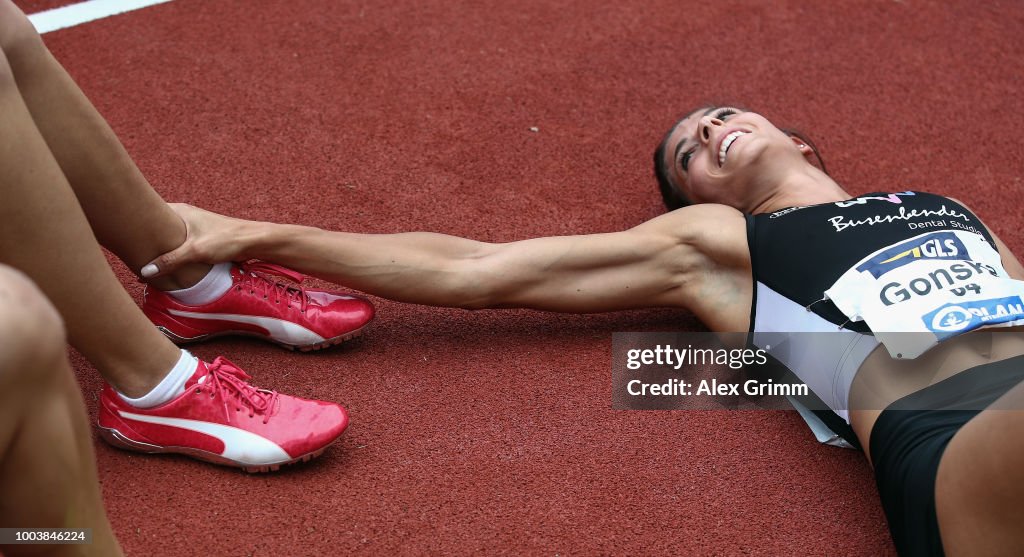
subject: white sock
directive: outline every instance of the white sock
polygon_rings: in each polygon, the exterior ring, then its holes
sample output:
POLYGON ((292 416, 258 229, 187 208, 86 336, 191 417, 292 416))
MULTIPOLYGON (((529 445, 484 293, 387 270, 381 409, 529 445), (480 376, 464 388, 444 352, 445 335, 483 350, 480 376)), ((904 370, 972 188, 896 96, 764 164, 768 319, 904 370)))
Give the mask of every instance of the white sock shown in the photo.
POLYGON ((210 271, 196 284, 186 289, 165 291, 183 304, 192 306, 208 304, 220 298, 231 288, 233 281, 230 273, 231 263, 221 263, 212 267, 210 271))
POLYGON ((139 398, 130 398, 118 392, 121 398, 130 405, 140 408, 152 408, 168 402, 184 393, 186 383, 196 372, 198 365, 198 359, 185 350, 181 350, 181 355, 178 361, 171 369, 162 381, 147 394, 139 398))

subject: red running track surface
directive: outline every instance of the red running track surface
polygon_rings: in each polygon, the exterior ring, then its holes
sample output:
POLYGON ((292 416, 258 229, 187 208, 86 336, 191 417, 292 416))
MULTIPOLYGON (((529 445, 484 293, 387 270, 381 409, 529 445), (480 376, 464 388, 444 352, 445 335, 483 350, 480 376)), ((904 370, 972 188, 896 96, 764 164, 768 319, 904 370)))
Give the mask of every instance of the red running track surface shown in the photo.
MULTIPOLYGON (((362 2, 180 0, 46 35, 46 42, 103 112, 163 197, 243 217, 362 232, 429 230, 493 241, 625 229, 662 212, 649 166, 653 146, 680 114, 708 100, 737 100, 816 138, 835 177, 852 192, 916 188, 954 195, 969 204, 1019 253, 1024 247, 1020 202, 1024 114, 1017 101, 1024 72, 1024 4, 1017 2, 923 1, 763 2, 477 0, 362 2)), ((144 457, 96 444, 106 504, 125 549, 134 555, 382 555, 413 554, 876 555, 893 553, 870 470, 861 453, 818 445, 794 412, 630 412, 610 410, 610 343, 612 331, 702 330, 692 315, 665 310, 576 317, 527 311, 470 312, 378 302, 379 318, 368 338, 318 354, 296 354, 246 340, 218 341, 193 349, 200 356, 228 355, 266 385, 288 393, 341 401, 354 419, 343 439, 316 462, 272 475, 253 476, 176 457, 144 457)), ((83 358, 72 358, 94 416, 99 375, 83 358)), ((118 266, 124 285, 137 296, 141 286, 118 266)), ((29 12, 55 3, 22 1, 29 12)))

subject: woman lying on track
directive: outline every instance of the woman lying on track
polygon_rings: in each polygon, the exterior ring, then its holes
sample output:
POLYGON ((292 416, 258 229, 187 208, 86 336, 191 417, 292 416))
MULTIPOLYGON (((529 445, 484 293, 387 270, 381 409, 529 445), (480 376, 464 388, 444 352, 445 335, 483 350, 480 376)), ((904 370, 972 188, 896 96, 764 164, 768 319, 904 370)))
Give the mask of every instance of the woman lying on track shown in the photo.
POLYGON ((143 275, 158 276, 185 264, 263 259, 373 294, 404 302, 475 309, 522 307, 564 312, 596 312, 658 306, 687 308, 714 331, 750 331, 753 344, 763 332, 832 331, 836 341, 802 347, 813 352, 814 367, 790 362, 794 372, 853 429, 848 441, 863 448, 872 465, 896 546, 902 555, 1009 554, 1024 546, 1024 411, 1024 343, 1016 336, 977 328, 1024 323, 1024 270, 1007 248, 961 202, 920 192, 877 193, 853 198, 819 167, 821 158, 806 140, 782 131, 759 114, 735 108, 710 107, 693 112, 673 127, 655 154, 656 171, 667 203, 676 210, 623 232, 491 244, 432 233, 365 235, 233 219, 184 205, 175 206, 189 230, 184 244, 143 269, 143 275))

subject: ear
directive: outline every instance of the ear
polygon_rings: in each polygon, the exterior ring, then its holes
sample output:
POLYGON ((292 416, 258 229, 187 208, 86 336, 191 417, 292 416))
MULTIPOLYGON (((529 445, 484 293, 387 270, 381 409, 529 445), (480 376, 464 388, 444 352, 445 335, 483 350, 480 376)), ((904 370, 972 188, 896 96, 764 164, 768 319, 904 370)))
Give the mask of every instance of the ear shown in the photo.
POLYGON ((806 144, 804 140, 797 136, 791 134, 790 138, 804 157, 810 162, 814 164, 816 157, 813 150, 810 145, 806 144))
POLYGON ((806 156, 813 156, 813 150, 810 146, 806 144, 804 140, 797 136, 791 134, 790 138, 801 152, 803 154, 806 156))

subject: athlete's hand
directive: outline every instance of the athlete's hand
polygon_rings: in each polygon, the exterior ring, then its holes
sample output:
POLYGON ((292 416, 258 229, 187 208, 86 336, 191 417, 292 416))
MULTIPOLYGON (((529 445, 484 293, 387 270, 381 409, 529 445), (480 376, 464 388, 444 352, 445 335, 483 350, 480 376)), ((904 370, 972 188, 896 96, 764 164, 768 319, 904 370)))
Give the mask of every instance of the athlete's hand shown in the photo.
POLYGON ((257 223, 225 216, 182 203, 171 203, 171 207, 182 219, 186 228, 186 238, 183 244, 175 249, 158 257, 142 268, 140 273, 144 279, 149 279, 167 274, 188 263, 202 263, 211 264, 248 259, 244 254, 245 244, 244 239, 257 223))

